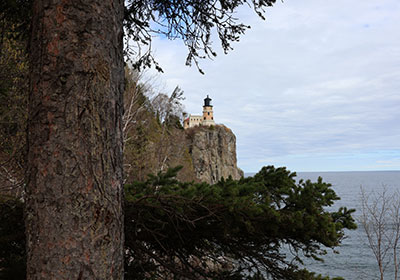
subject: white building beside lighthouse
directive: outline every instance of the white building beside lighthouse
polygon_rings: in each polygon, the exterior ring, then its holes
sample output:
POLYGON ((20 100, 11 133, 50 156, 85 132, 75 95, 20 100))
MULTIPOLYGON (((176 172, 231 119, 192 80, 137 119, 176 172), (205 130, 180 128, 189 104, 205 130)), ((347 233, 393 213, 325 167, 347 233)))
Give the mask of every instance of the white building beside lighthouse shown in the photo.
POLYGON ((184 127, 185 129, 196 126, 208 126, 215 125, 215 123, 213 115, 213 107, 211 104, 211 100, 212 100, 207 94, 207 96, 204 100, 203 111, 203 115, 191 115, 190 113, 189 117, 184 120, 184 127))

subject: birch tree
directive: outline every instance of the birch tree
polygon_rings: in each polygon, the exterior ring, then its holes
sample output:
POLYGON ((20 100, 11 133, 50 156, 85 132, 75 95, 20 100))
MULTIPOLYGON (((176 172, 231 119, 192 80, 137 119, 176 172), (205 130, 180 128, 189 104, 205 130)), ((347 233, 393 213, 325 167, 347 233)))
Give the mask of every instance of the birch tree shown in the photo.
POLYGON ((394 279, 399 280, 399 253, 400 231, 400 197, 399 192, 389 193, 387 188, 384 186, 381 192, 375 192, 367 193, 365 190, 361 188, 361 199, 362 213, 359 219, 359 223, 361 224, 368 241, 368 245, 372 252, 376 260, 379 272, 379 276, 381 280, 384 280, 385 272, 392 267, 394 271, 394 279))

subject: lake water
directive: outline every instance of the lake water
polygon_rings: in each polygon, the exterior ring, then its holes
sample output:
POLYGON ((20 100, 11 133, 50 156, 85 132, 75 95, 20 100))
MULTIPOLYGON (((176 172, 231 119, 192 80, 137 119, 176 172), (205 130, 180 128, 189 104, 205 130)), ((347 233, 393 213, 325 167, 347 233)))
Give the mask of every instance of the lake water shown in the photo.
MULTIPOLYGON (((361 213, 361 186, 367 193, 373 191, 380 194, 385 186, 389 194, 400 189, 400 171, 370 171, 368 172, 310 172, 298 173, 298 178, 309 179, 314 181, 320 176, 327 182, 331 183, 332 187, 341 199, 335 203, 335 207, 345 206, 349 208, 354 208, 358 211, 353 215, 357 218, 361 213)), ((371 250, 368 246, 368 241, 361 225, 357 230, 350 231, 346 231, 347 237, 338 249, 339 254, 335 254, 331 253, 324 257, 325 263, 313 263, 307 266, 312 270, 322 274, 328 274, 331 276, 340 276, 346 279, 378 279, 378 269, 375 258, 371 250)), ((394 279, 393 267, 390 265, 385 274, 385 279, 394 279)))
MULTIPOLYGON (((333 277, 342 277, 348 280, 367 279, 379 279, 378 269, 375 258, 371 250, 368 246, 367 239, 360 224, 357 230, 350 231, 346 231, 347 238, 343 241, 341 246, 337 248, 338 254, 330 252, 324 257, 325 262, 307 262, 306 266, 309 270, 333 277)), ((334 208, 338 208, 342 206, 349 208, 354 208, 358 211, 353 215, 357 218, 361 213, 361 200, 360 187, 366 190, 367 193, 373 190, 378 193, 382 191, 385 185, 389 193, 400 190, 400 171, 369 171, 365 172, 298 172, 296 177, 316 181, 320 175, 324 181, 332 184, 332 187, 341 199, 335 203, 334 208)), ((394 279, 394 275, 392 266, 390 266, 385 273, 385 279, 394 279)))

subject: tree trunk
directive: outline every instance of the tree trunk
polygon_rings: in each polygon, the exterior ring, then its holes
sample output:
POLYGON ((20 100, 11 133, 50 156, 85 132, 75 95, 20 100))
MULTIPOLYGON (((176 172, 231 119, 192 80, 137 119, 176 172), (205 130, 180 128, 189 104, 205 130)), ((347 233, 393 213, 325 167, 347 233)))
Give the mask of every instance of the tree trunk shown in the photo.
POLYGON ((32 30, 30 46, 30 60, 31 66, 28 132, 28 159, 26 197, 27 279, 123 279, 123 256, 122 167, 122 98, 124 77, 122 36, 123 0, 113 0, 69 1, 65 0, 34 0, 32 30))

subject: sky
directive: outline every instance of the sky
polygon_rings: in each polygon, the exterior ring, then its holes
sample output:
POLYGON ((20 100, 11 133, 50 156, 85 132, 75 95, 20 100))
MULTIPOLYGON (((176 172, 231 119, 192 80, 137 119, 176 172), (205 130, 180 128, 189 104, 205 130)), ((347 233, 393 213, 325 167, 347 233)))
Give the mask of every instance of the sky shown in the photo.
POLYGON ((251 9, 241 9, 236 16, 251 27, 238 43, 233 44, 234 50, 224 55, 216 38, 214 48, 219 55, 214 60, 201 60, 200 65, 206 75, 201 75, 196 68, 185 66, 187 51, 182 42, 154 37, 153 48, 155 57, 165 71, 162 75, 149 70, 148 75, 159 75, 158 80, 163 91, 170 92, 178 85, 183 89, 185 98, 184 104, 187 113, 198 114, 202 112, 203 99, 208 95, 212 98, 215 121, 232 129, 236 136, 238 166, 246 172, 255 172, 265 165, 285 166, 292 171, 343 171, 400 170, 400 0, 285 0, 266 10, 266 21, 259 19, 251 9))

